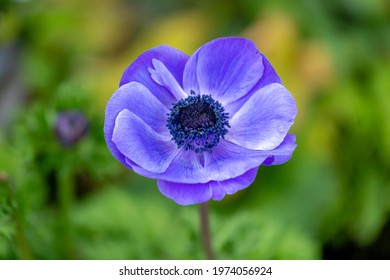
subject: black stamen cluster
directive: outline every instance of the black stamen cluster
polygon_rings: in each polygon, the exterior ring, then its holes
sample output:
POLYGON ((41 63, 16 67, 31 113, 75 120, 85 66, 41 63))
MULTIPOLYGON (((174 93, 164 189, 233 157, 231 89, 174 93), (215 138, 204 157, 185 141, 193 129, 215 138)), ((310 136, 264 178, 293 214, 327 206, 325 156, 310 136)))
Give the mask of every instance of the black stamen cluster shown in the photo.
POLYGON ((200 152, 209 151, 219 143, 220 138, 223 138, 228 131, 227 127, 230 127, 228 120, 228 113, 224 112, 224 109, 220 103, 216 101, 209 95, 195 95, 192 90, 189 97, 180 100, 172 107, 167 119, 167 127, 172 135, 172 139, 178 146, 180 149, 183 145, 186 150, 193 150, 197 153, 200 152))

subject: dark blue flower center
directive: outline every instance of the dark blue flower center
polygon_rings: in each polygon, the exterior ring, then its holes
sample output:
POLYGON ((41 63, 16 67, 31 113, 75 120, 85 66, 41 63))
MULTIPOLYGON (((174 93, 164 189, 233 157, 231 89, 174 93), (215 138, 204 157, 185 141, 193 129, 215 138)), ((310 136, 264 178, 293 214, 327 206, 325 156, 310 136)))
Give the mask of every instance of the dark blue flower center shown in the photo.
POLYGON ((184 146, 186 150, 193 150, 196 152, 211 151, 219 142, 220 138, 223 138, 228 131, 229 124, 228 119, 228 113, 225 112, 221 104, 213 99, 210 95, 197 95, 191 90, 191 95, 184 99, 179 100, 171 109, 167 121, 167 126, 172 136, 172 140, 178 145, 178 149, 184 146))

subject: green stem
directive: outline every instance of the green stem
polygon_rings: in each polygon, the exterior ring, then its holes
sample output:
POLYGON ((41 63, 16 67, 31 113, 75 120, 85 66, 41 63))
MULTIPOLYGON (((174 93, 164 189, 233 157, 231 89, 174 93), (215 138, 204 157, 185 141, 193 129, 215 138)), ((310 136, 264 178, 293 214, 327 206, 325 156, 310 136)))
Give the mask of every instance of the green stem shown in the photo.
POLYGON ((214 254, 212 247, 211 237, 209 225, 209 207, 207 202, 199 205, 200 223, 200 225, 202 240, 203 247, 206 255, 209 260, 215 259, 214 254))
POLYGON ((15 254, 16 258, 24 260, 28 260, 32 259, 32 253, 30 248, 30 244, 29 244, 25 235, 25 230, 27 222, 25 217, 27 216, 25 212, 24 206, 26 200, 23 192, 21 196, 19 193, 19 196, 15 194, 16 190, 14 182, 12 177, 8 177, 8 199, 12 204, 13 202, 18 206, 13 208, 13 212, 12 217, 14 221, 16 232, 15 230, 14 243, 17 251, 15 254))
POLYGON ((61 248, 61 253, 64 258, 68 259, 72 258, 72 244, 71 231, 72 227, 70 214, 73 201, 74 191, 73 187, 72 174, 68 168, 64 168, 59 170, 57 174, 58 178, 58 187, 59 219, 59 223, 58 228, 59 232, 58 236, 60 240, 58 240, 61 248))

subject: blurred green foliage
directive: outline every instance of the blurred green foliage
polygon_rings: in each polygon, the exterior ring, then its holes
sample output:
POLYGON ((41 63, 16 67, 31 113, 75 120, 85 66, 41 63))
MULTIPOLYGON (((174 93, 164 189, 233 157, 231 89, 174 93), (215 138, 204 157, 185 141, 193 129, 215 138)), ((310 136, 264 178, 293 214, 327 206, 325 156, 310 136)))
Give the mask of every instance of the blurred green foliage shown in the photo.
POLYGON ((160 194, 154 181, 139 176, 121 166, 111 155, 105 145, 103 134, 104 107, 108 99, 116 89, 122 72, 141 52, 160 44, 169 44, 190 54, 202 44, 216 37, 229 36, 244 36, 254 41, 276 68, 286 86, 296 98, 299 112, 292 132, 297 135, 298 146, 291 160, 282 166, 261 167, 255 183, 248 188, 219 202, 211 202, 211 225, 213 245, 218 259, 261 259, 390 258, 390 244, 382 237, 390 234, 390 49, 390 6, 386 0, 330 1, 253 1, 199 1, 105 0, 101 1, 1 0, 0 8, 0 259, 205 259, 201 244, 197 206, 181 207, 160 194), (72 147, 63 147, 53 133, 58 112, 75 109, 85 112, 90 125, 88 134, 72 147))

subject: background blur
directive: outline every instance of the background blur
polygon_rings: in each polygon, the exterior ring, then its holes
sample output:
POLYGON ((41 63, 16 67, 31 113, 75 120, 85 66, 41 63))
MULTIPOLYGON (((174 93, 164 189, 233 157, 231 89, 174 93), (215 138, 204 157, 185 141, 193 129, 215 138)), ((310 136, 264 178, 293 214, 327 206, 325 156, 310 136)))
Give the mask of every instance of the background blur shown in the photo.
POLYGON ((218 259, 390 259, 390 6, 387 0, 272 1, 146 0, 0 0, 0 259, 205 259, 201 244, 197 206, 181 207, 159 193, 155 181, 144 178, 126 169, 109 153, 103 138, 104 105, 117 87, 123 70, 141 53, 156 45, 168 44, 190 54, 205 42, 221 36, 244 36, 254 41, 271 62, 297 101, 298 115, 292 131, 297 137, 298 146, 291 160, 282 166, 261 167, 255 183, 247 189, 210 205, 213 245, 218 259))

